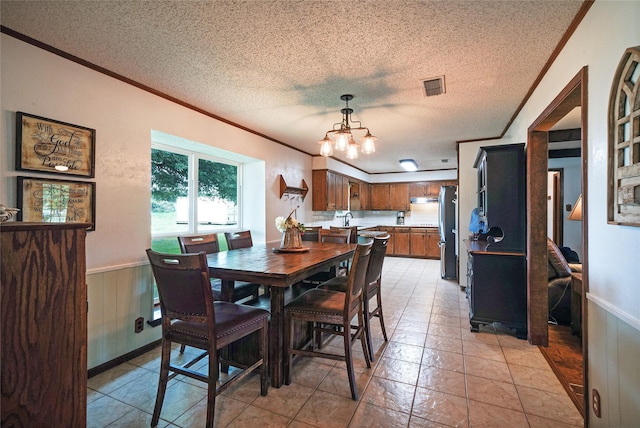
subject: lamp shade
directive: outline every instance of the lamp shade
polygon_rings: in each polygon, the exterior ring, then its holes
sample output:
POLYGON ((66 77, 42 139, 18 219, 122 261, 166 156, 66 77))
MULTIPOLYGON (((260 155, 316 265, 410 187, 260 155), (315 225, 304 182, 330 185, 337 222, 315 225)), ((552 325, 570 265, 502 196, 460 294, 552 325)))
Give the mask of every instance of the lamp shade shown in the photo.
POLYGON ((580 194, 569 215, 567 219, 569 220, 580 221, 582 220, 582 194, 580 194))

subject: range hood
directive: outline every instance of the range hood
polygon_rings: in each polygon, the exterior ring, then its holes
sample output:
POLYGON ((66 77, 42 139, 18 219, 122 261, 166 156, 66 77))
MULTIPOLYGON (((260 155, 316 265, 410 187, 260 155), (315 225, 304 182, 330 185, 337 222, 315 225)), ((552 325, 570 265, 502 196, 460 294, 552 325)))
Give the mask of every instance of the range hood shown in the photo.
POLYGON ((438 198, 436 197, 411 197, 410 199, 410 203, 415 204, 420 204, 438 202, 438 198))

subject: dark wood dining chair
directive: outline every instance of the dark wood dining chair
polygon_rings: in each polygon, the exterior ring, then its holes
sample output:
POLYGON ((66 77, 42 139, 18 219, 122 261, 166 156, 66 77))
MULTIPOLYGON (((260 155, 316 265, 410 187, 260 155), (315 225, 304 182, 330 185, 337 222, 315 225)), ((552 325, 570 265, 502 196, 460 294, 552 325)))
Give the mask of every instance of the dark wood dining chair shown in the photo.
POLYGON ((331 228, 329 229, 321 229, 319 232, 319 242, 348 243, 350 242, 351 234, 351 229, 339 229, 331 228))
POLYGON ((370 241, 365 244, 358 244, 353 259, 352 269, 348 277, 346 292, 320 289, 315 288, 307 291, 293 300, 285 306, 285 361, 284 372, 285 384, 291 384, 291 370, 292 360, 295 355, 324 358, 345 361, 353 400, 358 400, 358 392, 354 374, 352 349, 356 340, 360 339, 367 367, 371 367, 364 331, 363 308, 362 304, 363 290, 372 244, 370 241), (343 337, 344 355, 335 354, 322 351, 315 347, 315 341, 313 337, 304 345, 296 348, 294 341, 294 324, 300 322, 312 323, 314 334, 338 335, 343 337), (351 327, 351 321, 357 317, 357 325, 351 327))
POLYGON ((335 226, 330 226, 329 229, 332 230, 348 230, 350 231, 350 235, 349 242, 354 244, 358 242, 358 238, 357 233, 358 226, 347 226, 343 227, 335 226))
MULTIPOLYGON (((217 234, 213 233, 209 234, 182 236, 177 237, 180 247, 182 253, 196 253, 203 251, 208 254, 219 252, 219 243, 217 234)), ((231 301, 236 302, 249 298, 258 299, 260 285, 241 281, 236 281, 231 299, 231 301)), ((221 280, 212 277, 211 282, 215 300, 221 300, 221 280)))
MULTIPOLYGON (((378 317, 385 343, 388 339, 386 332, 382 307, 381 286, 381 275, 390 235, 384 235, 373 238, 373 244, 367 270, 363 292, 363 310, 365 329, 365 333, 370 360, 375 361, 371 336, 371 330, 370 325, 372 317, 378 317), (370 301, 375 295, 377 307, 370 309, 370 301)), ((348 284, 347 277, 342 276, 338 276, 319 285, 317 288, 322 289, 346 292, 348 284)))
MULTIPOLYGON (((313 288, 337 275, 347 275, 347 269, 343 266, 336 266, 330 270, 322 271, 315 274, 301 281, 300 286, 304 288, 313 288)), ((325 243, 342 243, 344 244, 349 243, 350 235, 350 230, 323 229, 318 230, 319 235, 318 242, 325 243)))
POLYGON ((319 232, 322 227, 320 226, 312 226, 310 227, 305 227, 305 231, 302 234, 302 241, 319 242, 319 232))
POLYGON ((234 232, 225 232, 225 236, 229 250, 252 247, 253 245, 252 236, 250 230, 234 232))
POLYGON ((214 301, 205 252, 186 254, 170 254, 160 253, 147 249, 147 253, 157 285, 160 300, 162 327, 162 352, 157 395, 151 423, 152 428, 157 426, 162 408, 168 381, 177 375, 182 375, 208 383, 206 427, 214 427, 215 398, 233 384, 259 368, 260 372, 261 395, 267 395, 268 389, 267 363, 268 359, 267 343, 268 337, 268 311, 230 302, 214 301), (218 351, 230 344, 254 333, 260 336, 257 360, 246 365, 229 362, 224 362, 240 369, 237 373, 218 384, 219 366, 222 360, 218 351), (174 365, 171 360, 172 343, 178 343, 201 349, 202 353, 184 365, 174 365), (209 361, 206 371, 196 371, 190 367, 208 355, 209 361))

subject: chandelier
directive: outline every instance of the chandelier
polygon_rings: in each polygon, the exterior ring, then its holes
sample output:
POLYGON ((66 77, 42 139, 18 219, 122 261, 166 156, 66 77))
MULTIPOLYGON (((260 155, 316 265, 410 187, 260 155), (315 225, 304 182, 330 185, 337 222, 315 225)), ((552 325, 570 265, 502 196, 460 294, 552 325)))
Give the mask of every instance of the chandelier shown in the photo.
POLYGON ((321 145, 320 152, 321 155, 327 157, 333 155, 334 145, 336 151, 346 151, 346 159, 357 159, 359 144, 355 142, 351 131, 355 130, 359 131, 362 130, 367 132, 361 139, 361 149, 362 153, 369 154, 375 152, 375 143, 376 137, 372 136, 368 128, 362 126, 360 121, 352 121, 351 116, 353 109, 349 108, 348 103, 354 96, 346 93, 339 98, 347 103, 345 107, 340 110, 343 115, 342 121, 334 124, 333 129, 326 132, 324 139, 320 140, 319 143, 321 145), (330 137, 335 137, 335 143, 330 137), (353 127, 352 124, 357 124, 357 127, 353 127))

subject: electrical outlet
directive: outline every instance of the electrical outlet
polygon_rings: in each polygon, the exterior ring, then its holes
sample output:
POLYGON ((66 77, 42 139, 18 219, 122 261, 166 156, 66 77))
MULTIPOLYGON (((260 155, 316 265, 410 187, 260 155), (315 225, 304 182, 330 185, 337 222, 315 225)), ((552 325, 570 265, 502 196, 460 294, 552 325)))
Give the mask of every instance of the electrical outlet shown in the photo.
POLYGON ((135 333, 139 333, 143 331, 144 327, 144 318, 142 317, 138 317, 135 321, 134 327, 134 331, 135 333))
POLYGON ((598 391, 594 388, 593 390, 592 388, 592 408, 594 413, 596 417, 600 418, 601 416, 601 401, 600 396, 598 391))

